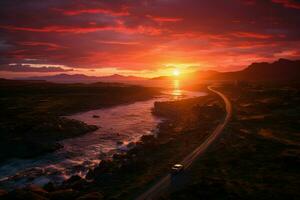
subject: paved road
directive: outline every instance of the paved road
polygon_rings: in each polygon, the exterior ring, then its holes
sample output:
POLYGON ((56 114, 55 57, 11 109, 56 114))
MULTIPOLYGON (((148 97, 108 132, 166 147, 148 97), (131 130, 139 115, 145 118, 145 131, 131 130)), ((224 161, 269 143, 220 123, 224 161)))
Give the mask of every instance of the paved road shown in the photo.
MULTIPOLYGON (((225 127, 228 123, 231 118, 232 114, 232 106, 230 102, 226 96, 225 95, 209 86, 208 89, 213 92, 220 96, 223 100, 225 104, 226 112, 226 116, 223 121, 219 124, 209 137, 199 146, 192 152, 184 158, 181 164, 183 164, 185 168, 185 170, 189 168, 194 161, 201 155, 203 154, 205 150, 209 147, 222 132, 225 127)), ((137 198, 135 199, 138 200, 154 200, 158 198, 171 184, 172 180, 172 178, 170 174, 169 174, 162 178, 153 186, 137 198)))

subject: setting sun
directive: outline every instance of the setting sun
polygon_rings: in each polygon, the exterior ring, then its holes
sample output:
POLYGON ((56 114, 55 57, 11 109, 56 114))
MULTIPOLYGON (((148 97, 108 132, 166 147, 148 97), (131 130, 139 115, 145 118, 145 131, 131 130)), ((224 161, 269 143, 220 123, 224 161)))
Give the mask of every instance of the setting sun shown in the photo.
POLYGON ((179 76, 180 74, 180 73, 179 69, 174 69, 173 72, 174 77, 175 76, 179 76))

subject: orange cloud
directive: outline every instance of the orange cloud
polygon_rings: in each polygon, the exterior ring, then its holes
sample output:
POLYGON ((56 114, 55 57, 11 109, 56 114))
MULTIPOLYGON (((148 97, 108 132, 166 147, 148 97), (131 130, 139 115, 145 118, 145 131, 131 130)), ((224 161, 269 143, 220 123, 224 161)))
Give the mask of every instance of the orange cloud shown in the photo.
POLYGON ((0 7, 1 16, 0 21, 0 63, 29 63, 29 59, 36 64, 57 64, 74 68, 115 68, 119 70, 154 71, 161 69, 165 64, 174 63, 179 65, 189 63, 201 63, 202 69, 237 69, 254 61, 265 61, 277 59, 277 56, 300 57, 300 25, 299 11, 285 8, 298 8, 298 1, 277 0, 269 1, 247 0, 212 1, 186 0, 167 1, 163 0, 156 1, 142 0, 135 1, 129 0, 106 0, 88 1, 60 0, 42 1, 38 3, 34 0, 21 1, 17 0, 3 0, 5 6, 0 7))
POLYGON ((272 35, 266 34, 257 33, 249 32, 236 32, 231 34, 234 36, 244 38, 262 39, 269 39, 273 37, 272 35))
POLYGON ((158 22, 159 23, 175 22, 179 22, 183 20, 182 18, 178 18, 166 17, 155 16, 147 15, 147 17, 154 21, 158 22))
POLYGON ((133 42, 119 41, 108 41, 105 40, 101 41, 97 41, 98 43, 112 45, 137 45, 141 43, 137 42, 133 42))
POLYGON ((36 28, 34 27, 22 27, 7 25, 0 25, 0 28, 5 29, 12 31, 22 31, 35 32, 48 33, 52 32, 61 33, 72 33, 79 34, 95 32, 102 31, 110 31, 121 32, 129 34, 137 33, 141 34, 158 35, 161 33, 161 29, 149 26, 145 26, 141 25, 137 27, 129 28, 121 25, 117 26, 94 26, 84 27, 64 26, 49 26, 36 28))

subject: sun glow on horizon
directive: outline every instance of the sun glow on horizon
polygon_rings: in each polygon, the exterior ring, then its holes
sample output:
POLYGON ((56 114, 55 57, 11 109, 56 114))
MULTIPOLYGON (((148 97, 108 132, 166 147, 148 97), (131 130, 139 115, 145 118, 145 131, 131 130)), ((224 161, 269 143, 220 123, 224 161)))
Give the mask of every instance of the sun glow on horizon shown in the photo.
POLYGON ((174 77, 175 76, 179 76, 180 74, 180 70, 178 69, 174 69, 173 72, 174 77))

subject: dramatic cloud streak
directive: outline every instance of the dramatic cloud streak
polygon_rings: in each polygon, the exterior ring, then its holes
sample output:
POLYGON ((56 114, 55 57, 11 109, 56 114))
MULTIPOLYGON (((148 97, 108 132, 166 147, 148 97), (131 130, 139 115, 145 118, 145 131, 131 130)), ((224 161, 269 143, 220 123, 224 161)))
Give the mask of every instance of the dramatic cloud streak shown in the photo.
POLYGON ((118 12, 110 10, 99 8, 92 8, 88 9, 85 9, 71 10, 55 9, 56 11, 61 12, 65 15, 71 16, 83 14, 105 14, 115 16, 127 16, 130 14, 126 11, 120 11, 118 12))
POLYGON ((169 64, 181 66, 191 63, 195 64, 194 69, 236 70, 252 62, 276 60, 280 57, 293 58, 299 58, 300 38, 300 9, 298 1, 284 0, 259 1, 255 0, 202 1, 194 0, 176 0, 172 1, 160 0, 139 0, 135 1, 127 0, 92 0, 88 1, 80 0, 56 0, 48 1, 26 0, 2 0, 0 4, 0 64, 8 65, 12 63, 27 64, 65 65, 74 68, 84 68, 91 69, 100 68, 149 72, 153 73, 162 71, 169 64))
POLYGON ((58 67, 45 66, 37 67, 32 67, 29 65, 24 65, 18 64, 8 65, 2 64, 4 65, 0 65, 0 71, 13 72, 63 72, 74 71, 71 69, 65 69, 58 67))
POLYGON ((271 0, 275 3, 278 3, 283 5, 284 6, 288 8, 291 8, 300 9, 300 4, 299 0, 298 2, 294 0, 271 0))

